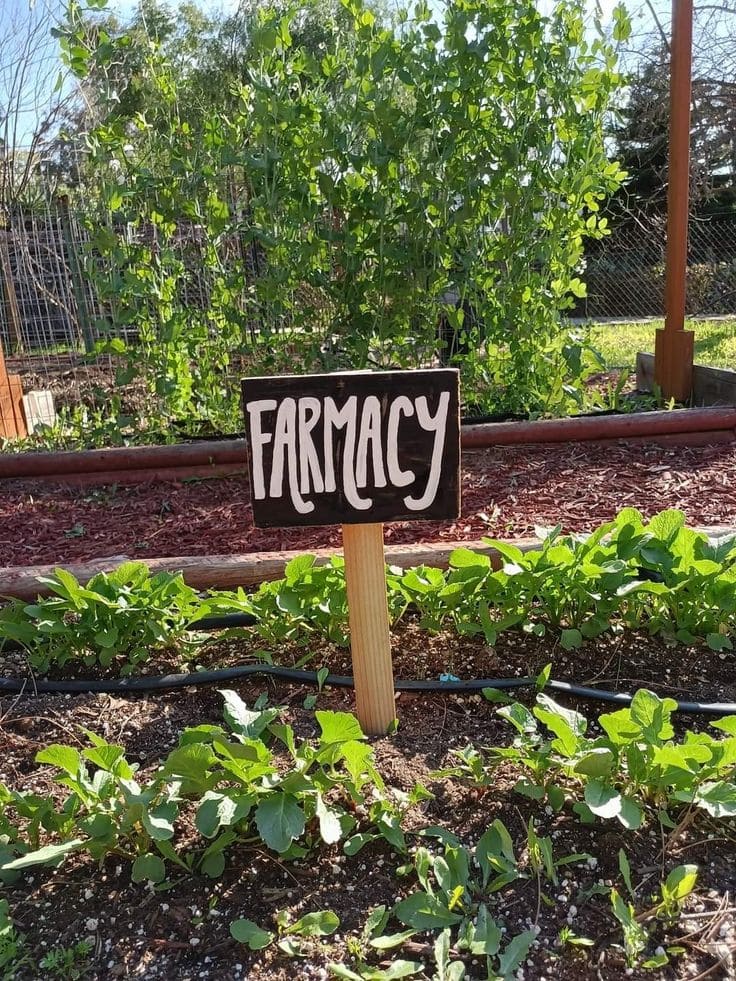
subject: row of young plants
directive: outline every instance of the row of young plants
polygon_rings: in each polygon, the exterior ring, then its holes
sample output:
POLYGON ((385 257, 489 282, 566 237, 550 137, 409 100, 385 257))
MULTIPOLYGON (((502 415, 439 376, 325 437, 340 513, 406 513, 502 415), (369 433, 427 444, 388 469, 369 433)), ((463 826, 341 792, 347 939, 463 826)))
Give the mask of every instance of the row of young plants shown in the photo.
MULTIPOLYGON (((260 700, 251 709, 233 692, 225 691, 224 726, 205 724, 183 730, 177 745, 148 776, 140 776, 122 748, 84 729, 89 748, 53 744, 39 751, 36 762, 52 766, 64 800, 0 786, 0 881, 10 884, 28 868, 59 866, 70 854, 84 852, 98 862, 115 855, 129 864, 132 881, 168 890, 175 876, 222 876, 233 848, 266 847, 282 862, 302 859, 324 848, 341 847, 348 856, 383 840, 404 862, 396 871, 402 893, 393 906, 372 909, 362 934, 348 945, 352 961, 330 965, 333 975, 346 978, 386 979, 419 974, 425 965, 397 955, 429 947, 440 978, 463 979, 468 958, 485 960, 487 978, 512 978, 536 941, 540 907, 556 905, 552 891, 562 867, 595 861, 589 853, 556 855, 554 839, 540 834, 533 818, 527 820, 522 841, 516 847, 505 822, 495 819, 472 845, 444 826, 419 827, 407 818, 412 805, 433 799, 431 791, 419 784, 407 795, 386 787, 357 721, 346 712, 316 712, 320 734, 315 740, 298 740, 277 709, 260 700), (510 937, 496 905, 503 891, 530 883, 537 889, 537 916, 532 928, 510 937), (378 956, 383 961, 397 953, 389 968, 374 964, 378 956)), ((586 720, 544 694, 545 674, 532 710, 514 701, 497 710, 518 731, 512 746, 455 752, 456 766, 432 774, 432 779, 457 778, 478 789, 492 785, 496 766, 510 761, 523 772, 515 790, 557 813, 565 809, 584 823, 619 822, 625 834, 647 826, 663 829, 664 855, 687 827, 691 833, 704 820, 723 821, 736 816, 736 718, 715 720, 716 735, 688 731, 677 737, 670 717, 675 704, 646 691, 637 692, 630 707, 597 718, 602 737, 586 739, 586 720)), ((619 851, 620 888, 599 886, 621 928, 627 964, 661 967, 679 950, 653 947, 696 884, 698 868, 688 864, 669 869, 643 911, 635 912, 642 893, 634 887, 626 848, 619 851)), ((340 921, 332 910, 314 910, 292 922, 284 911, 274 917, 275 929, 243 917, 230 923, 231 936, 255 952, 273 944, 286 956, 303 956, 311 939, 332 935, 340 921)), ((0 958, 18 943, 5 909, 5 925, 0 921, 0 958)), ((586 946, 593 941, 567 932, 561 941, 586 946)))
MULTIPOLYGON (((389 567, 387 577, 389 610, 394 625, 407 615, 417 616, 421 627, 433 632, 450 629, 493 645, 501 632, 512 629, 558 638, 565 649, 580 647, 587 639, 624 628, 641 630, 689 645, 704 641, 713 651, 731 651, 736 622, 736 536, 714 541, 686 526, 682 511, 665 510, 647 522, 637 510, 628 508, 589 535, 562 535, 560 528, 538 530, 542 545, 529 551, 490 538, 484 541, 502 557, 501 568, 494 569, 488 555, 459 547, 451 554, 448 571, 423 566, 405 571, 389 567)), ((52 595, 33 603, 14 601, 0 611, 0 640, 21 644, 36 672, 78 661, 130 673, 154 652, 178 647, 184 655, 199 648, 208 637, 192 629, 201 618, 236 612, 251 614, 257 621, 249 631, 266 659, 286 643, 307 647, 318 638, 343 646, 348 643, 348 614, 343 561, 339 557, 319 565, 312 555, 303 555, 288 563, 283 579, 262 584, 252 595, 244 591, 212 592, 202 598, 176 574, 150 575, 144 563, 125 563, 112 573, 100 573, 83 586, 63 568, 44 581, 52 595)))

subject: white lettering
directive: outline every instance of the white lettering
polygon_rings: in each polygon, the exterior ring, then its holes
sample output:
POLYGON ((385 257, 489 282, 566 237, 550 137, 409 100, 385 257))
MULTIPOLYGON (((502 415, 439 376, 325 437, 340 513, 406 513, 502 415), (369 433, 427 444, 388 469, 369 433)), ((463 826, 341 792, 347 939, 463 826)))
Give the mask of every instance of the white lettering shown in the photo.
POLYGON ((389 412, 386 455, 389 478, 393 486, 402 487, 411 484, 415 479, 415 473, 411 470, 402 470, 399 465, 398 458, 398 429, 401 413, 409 417, 414 416, 414 407, 410 399, 404 396, 400 396, 393 401, 389 412))
POLYGON ((356 458, 356 485, 362 488, 367 486, 368 443, 371 442, 374 485, 378 487, 386 487, 386 480, 382 457, 381 426, 381 405, 379 399, 375 396, 368 396, 363 404, 356 458))
POLYGON ((261 413, 275 410, 277 406, 277 401, 273 399, 256 400, 246 405, 250 420, 250 432, 252 451, 252 476, 255 498, 260 500, 266 497, 263 462, 263 446, 272 440, 271 433, 262 433, 261 422, 261 413))
POLYGON ((296 511, 302 515, 314 511, 315 503, 301 499, 298 488, 298 471, 296 447, 296 433, 297 429, 296 412, 296 401, 288 396, 281 403, 278 410, 274 434, 274 445, 269 496, 277 499, 283 495, 284 456, 288 457, 288 476, 291 500, 296 511))
POLYGON ((434 417, 430 415, 426 396, 422 396, 416 399, 416 407, 417 417, 420 425, 426 432, 434 432, 434 439, 428 483, 424 493, 420 498, 404 497, 404 503, 407 508, 413 511, 424 510, 432 504, 436 495, 440 478, 450 393, 446 391, 440 395, 437 411, 434 417))
POLYGON ((324 490, 324 484, 317 452, 311 434, 317 423, 321 412, 321 404, 319 399, 312 397, 303 397, 298 400, 299 461, 300 467, 300 490, 302 494, 310 494, 310 479, 315 492, 321 494, 324 490))
POLYGON ((346 428, 346 439, 343 451, 343 490, 348 503, 358 510, 367 510, 372 504, 372 499, 359 497, 356 486, 354 454, 357 418, 357 395, 348 397, 342 410, 338 410, 332 397, 325 397, 324 413, 325 491, 334 493, 336 486, 334 468, 333 429, 346 428))

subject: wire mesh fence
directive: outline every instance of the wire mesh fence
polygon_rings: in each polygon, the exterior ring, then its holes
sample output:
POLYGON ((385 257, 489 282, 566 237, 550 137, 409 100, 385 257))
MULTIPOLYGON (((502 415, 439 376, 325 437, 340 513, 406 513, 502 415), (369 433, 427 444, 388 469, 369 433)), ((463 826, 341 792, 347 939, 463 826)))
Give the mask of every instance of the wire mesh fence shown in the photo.
MULTIPOLYGON (((99 343, 117 337, 136 343, 137 321, 116 308, 115 278, 126 273, 95 252, 88 221, 62 199, 31 211, 19 210, 6 215, 0 225, 0 335, 9 370, 21 376, 24 390, 51 391, 58 409, 82 406, 102 410, 113 393, 122 399, 122 408, 133 414, 145 411, 135 383, 121 383, 118 369, 122 363, 113 352, 99 354, 99 343)), ((589 243, 582 277, 587 285, 587 295, 569 312, 572 317, 593 320, 631 320, 663 316, 666 232, 664 219, 646 225, 631 223, 618 227, 610 237, 589 243)), ((688 273, 688 313, 700 317, 736 314, 736 216, 732 214, 691 219, 688 273)), ((173 239, 184 269, 178 280, 176 302, 194 316, 208 308, 217 269, 202 257, 211 246, 203 229, 188 219, 180 221, 173 239)), ((222 236, 217 244, 219 266, 242 271, 230 301, 255 337, 263 313, 252 306, 252 285, 266 262, 243 224, 242 233, 222 236)), ((138 243, 155 252, 157 228, 143 222, 110 224, 110 231, 128 245, 138 243)), ((318 317, 321 310, 313 297, 295 299, 310 304, 318 317)))
MULTIPOLYGON (((589 244, 583 278, 587 285, 587 295, 575 307, 574 316, 596 320, 633 320, 664 316, 665 257, 666 235, 665 218, 649 222, 622 225, 606 238, 589 244)), ((694 317, 736 315, 736 216, 731 213, 706 217, 691 216, 689 232, 687 282, 687 313, 694 317)))

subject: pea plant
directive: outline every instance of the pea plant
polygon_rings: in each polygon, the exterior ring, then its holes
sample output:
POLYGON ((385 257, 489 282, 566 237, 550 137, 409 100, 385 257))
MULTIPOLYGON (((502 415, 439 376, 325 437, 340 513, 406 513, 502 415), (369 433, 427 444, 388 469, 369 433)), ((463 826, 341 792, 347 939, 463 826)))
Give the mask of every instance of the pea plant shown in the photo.
POLYGON ((624 172, 606 153, 604 120, 623 79, 616 70, 617 48, 630 29, 623 5, 617 6, 613 39, 600 29, 590 41, 583 0, 556 2, 545 16, 532 0, 515 9, 474 0, 449 0, 436 10, 421 0, 387 18, 360 0, 345 0, 345 15, 323 26, 325 40, 315 52, 299 30, 300 8, 265 8, 252 18, 247 68, 228 99, 208 99, 207 112, 193 112, 186 74, 159 45, 136 52, 135 90, 147 94, 129 110, 119 97, 120 66, 129 63, 129 34, 90 29, 86 7, 101 9, 106 3, 73 1, 59 33, 62 55, 97 109, 87 138, 85 217, 90 236, 87 272, 110 313, 103 349, 124 360, 119 383, 141 378, 150 394, 146 417, 162 429, 168 420, 232 428, 237 409, 231 395, 232 365, 241 359, 261 372, 427 364, 439 354, 457 359, 470 405, 546 412, 567 411, 586 366, 585 340, 559 316, 586 289, 579 275, 585 239, 609 233, 600 204, 619 187, 624 172), (209 284, 207 309, 188 308, 182 298, 189 272, 177 242, 184 219, 201 233, 198 255, 209 284), (223 262, 224 245, 236 240, 258 256, 258 275, 247 281, 242 263, 223 262), (460 345, 438 345, 437 328, 446 319, 460 345), (154 236, 118 234, 120 223, 154 236))

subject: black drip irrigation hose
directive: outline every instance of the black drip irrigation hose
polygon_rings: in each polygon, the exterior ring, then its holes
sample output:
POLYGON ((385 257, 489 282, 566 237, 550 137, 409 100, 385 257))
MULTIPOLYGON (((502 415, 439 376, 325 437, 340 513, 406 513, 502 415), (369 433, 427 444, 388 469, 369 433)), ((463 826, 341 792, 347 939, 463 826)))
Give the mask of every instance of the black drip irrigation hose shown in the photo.
MULTIPOLYGON (((46 693, 62 694, 105 693, 123 694, 176 689, 207 684, 216 684, 261 675, 301 684, 354 688, 354 680, 352 676, 330 674, 320 678, 317 672, 286 668, 280 666, 255 664, 217 670, 145 677, 104 680, 36 681, 0 678, 0 691, 26 695, 46 693)), ((394 687, 398 691, 437 693, 472 693, 487 688, 510 690, 535 687, 538 683, 534 677, 473 679, 464 681, 397 680, 394 687)), ((556 680, 547 680, 545 689, 571 696, 625 707, 630 705, 633 695, 596 689, 556 680)), ((703 703, 688 701, 678 701, 677 711, 688 714, 701 714, 715 716, 736 715, 736 703, 703 703)))
MULTIPOLYGON (((0 677, 0 692, 29 695, 37 694, 134 693, 169 690, 208 684, 216 684, 261 675, 299 684, 354 688, 353 676, 330 674, 318 677, 318 673, 273 665, 253 664, 223 669, 156 676, 98 680, 44 681, 32 679, 14 679, 0 677)), ((435 693, 474 693, 483 689, 512 690, 536 687, 536 677, 471 679, 465 681, 395 680, 395 691, 435 693)), ((545 689, 574 697, 627 707, 634 697, 627 693, 613 692, 551 679, 546 682, 545 689)), ((203 618, 190 624, 189 631, 210 631, 253 626, 258 620, 253 614, 234 613, 203 618)), ((736 703, 704 703, 693 701, 678 701, 676 712, 717 716, 736 715, 736 703)), ((6 640, 1 649, 22 649, 22 645, 6 640)))

